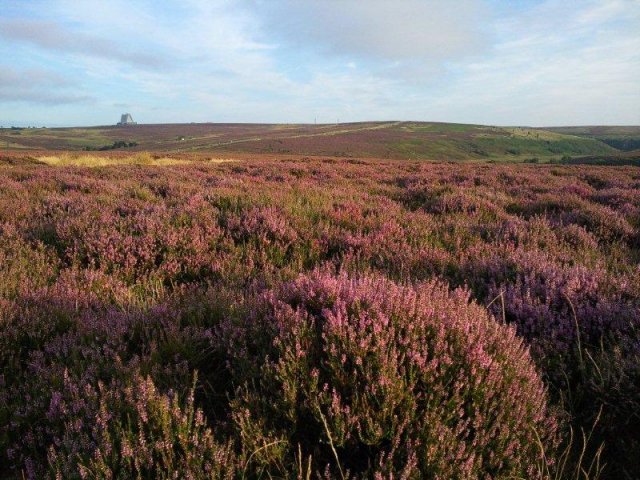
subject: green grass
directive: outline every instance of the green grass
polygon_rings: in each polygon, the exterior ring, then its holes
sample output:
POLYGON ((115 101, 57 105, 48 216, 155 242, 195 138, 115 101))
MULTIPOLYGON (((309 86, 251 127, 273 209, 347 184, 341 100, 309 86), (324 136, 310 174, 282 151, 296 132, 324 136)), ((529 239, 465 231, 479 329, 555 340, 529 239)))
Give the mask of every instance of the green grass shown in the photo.
POLYGON ((528 129, 496 129, 496 133, 491 133, 478 127, 473 127, 483 132, 461 137, 420 137, 393 143, 390 147, 394 153, 404 158, 417 159, 475 160, 520 161, 535 157, 543 161, 566 156, 599 155, 616 153, 615 149, 595 139, 578 137, 528 129))
POLYGON ((402 130, 414 133, 426 132, 433 133, 455 133, 453 132, 461 133, 474 131, 478 129, 490 128, 492 127, 484 127, 479 125, 467 124, 445 123, 411 123, 401 127, 402 130))
POLYGON ((640 126, 584 126, 580 127, 555 127, 550 129, 551 131, 563 134, 568 134, 586 138, 594 139, 619 150, 626 151, 640 150, 640 126))
MULTIPOLYGON (((81 149, 86 146, 97 147, 113 142, 108 137, 103 135, 101 131, 92 129, 84 128, 54 129, 39 128, 37 129, 26 129, 11 131, 16 143, 27 146, 32 146, 29 144, 49 146, 50 145, 55 146, 59 145, 71 149, 81 149)), ((7 134, 7 130, 0 131, 0 138, 7 134)))
POLYGON ((613 148, 596 140, 584 138, 565 136, 552 140, 546 140, 539 138, 524 138, 521 136, 512 136, 510 137, 484 137, 476 138, 475 142, 482 149, 494 155, 511 154, 515 156, 526 155, 551 156, 554 155, 579 155, 602 154, 615 152, 613 148))

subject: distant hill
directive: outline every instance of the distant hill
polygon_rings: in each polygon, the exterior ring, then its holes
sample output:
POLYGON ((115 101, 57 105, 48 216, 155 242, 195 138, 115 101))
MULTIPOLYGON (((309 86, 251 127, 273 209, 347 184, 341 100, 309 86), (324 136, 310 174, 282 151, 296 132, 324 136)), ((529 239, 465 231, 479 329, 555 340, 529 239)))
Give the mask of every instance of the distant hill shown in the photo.
POLYGON ((593 138, 622 151, 631 151, 640 149, 640 126, 577 126, 573 127, 555 127, 547 128, 546 130, 568 135, 573 135, 585 138, 593 138))
POLYGON ((170 124, 73 128, 24 129, 0 129, 0 149, 92 150, 101 149, 121 148, 134 151, 273 154, 290 154, 315 156, 366 157, 404 159, 525 161, 540 161, 559 160, 563 157, 614 156, 627 147, 626 143, 617 144, 614 140, 634 141, 640 138, 640 127, 561 127, 544 129, 523 127, 501 127, 477 125, 425 122, 363 122, 323 125, 281 124, 170 124))

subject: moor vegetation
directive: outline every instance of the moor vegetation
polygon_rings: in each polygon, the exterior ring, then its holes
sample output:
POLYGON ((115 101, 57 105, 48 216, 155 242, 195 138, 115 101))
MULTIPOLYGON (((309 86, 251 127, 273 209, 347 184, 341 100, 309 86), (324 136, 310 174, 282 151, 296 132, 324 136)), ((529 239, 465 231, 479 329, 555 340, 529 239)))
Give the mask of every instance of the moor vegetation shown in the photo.
POLYGON ((103 150, 171 152, 205 152, 218 154, 301 155, 403 159, 479 160, 520 161, 530 158, 537 158, 544 161, 570 156, 574 157, 600 155, 614 156, 640 142, 640 130, 636 127, 606 127, 606 136, 601 130, 596 136, 591 129, 571 128, 546 130, 522 127, 507 127, 429 122, 362 122, 338 124, 169 124, 72 128, 0 129, 0 144, 8 148, 58 150, 103 150), (610 142, 611 138, 622 138, 624 143, 610 142))
POLYGON ((640 472, 640 170, 629 166, 462 164, 294 158, 154 165, 149 159, 95 168, 17 160, 0 166, 0 478, 387 479, 635 479, 640 472))

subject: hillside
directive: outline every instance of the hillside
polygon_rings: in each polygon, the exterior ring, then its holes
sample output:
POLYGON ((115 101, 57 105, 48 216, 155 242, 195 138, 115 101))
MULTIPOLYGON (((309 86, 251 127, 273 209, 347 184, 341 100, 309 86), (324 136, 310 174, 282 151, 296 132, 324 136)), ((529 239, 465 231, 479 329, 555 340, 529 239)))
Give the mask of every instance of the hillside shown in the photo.
POLYGON ((571 135, 594 139, 598 140, 619 150, 626 151, 631 151, 640 149, 640 126, 576 126, 574 127, 556 127, 548 128, 547 130, 566 135, 571 135))
POLYGON ((0 129, 0 145, 7 149, 74 150, 89 150, 106 149, 184 153, 210 152, 215 153, 288 154, 319 156, 361 157, 401 159, 526 161, 536 158, 542 161, 569 156, 615 155, 619 150, 589 132, 554 129, 549 130, 518 127, 499 127, 465 124, 414 122, 364 122, 330 125, 272 124, 170 124, 76 128, 0 129), (119 146, 123 142, 129 146, 119 146))

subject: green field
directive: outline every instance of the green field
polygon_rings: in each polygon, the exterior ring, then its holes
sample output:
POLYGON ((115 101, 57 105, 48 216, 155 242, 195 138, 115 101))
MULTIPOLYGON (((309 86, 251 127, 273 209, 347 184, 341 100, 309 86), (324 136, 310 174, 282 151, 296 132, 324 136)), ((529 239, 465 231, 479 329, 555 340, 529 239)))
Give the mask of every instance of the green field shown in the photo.
POLYGON ((551 128, 550 130, 558 133, 579 136, 585 138, 596 139, 619 150, 626 151, 640 150, 640 127, 636 126, 583 126, 581 127, 559 127, 551 128))

